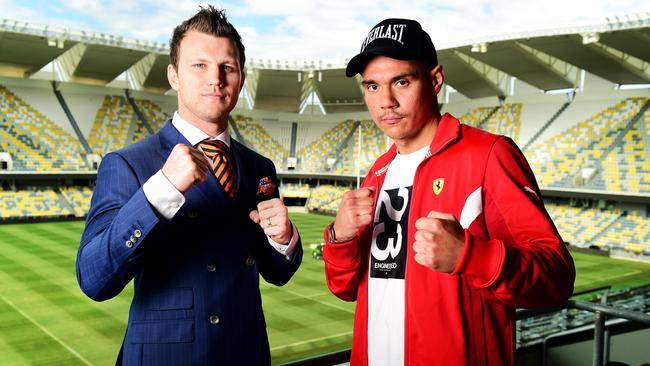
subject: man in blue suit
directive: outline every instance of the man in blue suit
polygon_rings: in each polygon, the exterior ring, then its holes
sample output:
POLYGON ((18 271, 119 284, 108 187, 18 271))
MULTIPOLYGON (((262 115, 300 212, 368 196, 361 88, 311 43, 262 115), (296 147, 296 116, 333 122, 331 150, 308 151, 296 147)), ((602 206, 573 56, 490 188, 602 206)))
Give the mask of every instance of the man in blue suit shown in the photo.
POLYGON ((172 38, 168 79, 178 97, 178 111, 156 135, 105 156, 98 171, 97 182, 77 258, 77 278, 83 292, 99 302, 114 297, 133 279, 135 288, 126 333, 118 362, 127 365, 270 365, 270 354, 259 286, 259 273, 268 282, 280 286, 285 284, 300 266, 302 249, 298 232, 288 218, 287 209, 278 197, 275 168, 271 161, 230 138, 228 131, 228 117, 235 105, 245 77, 244 69, 245 58, 240 36, 221 11, 209 6, 175 28, 172 38))

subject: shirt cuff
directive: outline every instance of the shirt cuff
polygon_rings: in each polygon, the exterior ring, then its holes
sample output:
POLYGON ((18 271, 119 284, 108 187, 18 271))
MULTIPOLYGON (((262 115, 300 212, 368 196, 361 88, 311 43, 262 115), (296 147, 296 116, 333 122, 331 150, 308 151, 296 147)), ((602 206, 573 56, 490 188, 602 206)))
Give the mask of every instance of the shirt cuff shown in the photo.
POLYGON ((280 244, 276 242, 270 237, 267 236, 270 245, 280 253, 285 255, 286 259, 290 260, 295 247, 299 239, 299 234, 295 225, 291 222, 292 230, 291 238, 288 244, 280 244))
POLYGON ((171 220, 176 214, 185 202, 185 198, 164 175, 160 169, 159 171, 146 181, 143 186, 143 191, 148 201, 157 211, 161 215, 167 220, 171 220))

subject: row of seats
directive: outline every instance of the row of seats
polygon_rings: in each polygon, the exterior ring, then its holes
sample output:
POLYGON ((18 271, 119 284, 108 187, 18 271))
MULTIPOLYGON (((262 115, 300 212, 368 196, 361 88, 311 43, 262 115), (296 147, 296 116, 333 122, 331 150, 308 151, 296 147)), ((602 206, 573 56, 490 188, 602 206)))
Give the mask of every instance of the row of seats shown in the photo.
POLYGON ((350 189, 350 187, 344 186, 322 185, 321 186, 314 188, 308 201, 306 206, 309 211, 334 214, 338 209, 340 201, 344 193, 350 189))
POLYGON ((546 204, 547 209, 563 239, 570 244, 582 247, 595 247, 606 250, 615 250, 635 255, 650 255, 650 218, 635 212, 627 213, 618 209, 608 210, 572 207, 567 205, 551 204, 546 204))
POLYGON ((504 104, 499 107, 481 107, 475 108, 460 117, 459 120, 463 123, 471 126, 478 127, 489 132, 507 136, 511 138, 517 143, 521 127, 521 117, 522 103, 514 103, 512 104, 504 104), (490 117, 490 115, 496 108, 496 110, 490 117))
POLYGON ((65 186, 60 188, 60 191, 63 197, 71 207, 75 216, 78 217, 84 217, 87 213, 90 207, 90 202, 92 195, 93 191, 89 187, 83 186, 65 186))
POLYGON ((81 145, 76 138, 64 130, 56 123, 47 118, 28 103, 0 84, 0 151, 10 152, 14 158, 14 169, 20 170, 78 170, 85 166, 81 156, 81 145))
MULTIPOLYGON (((275 162, 275 164, 281 166, 286 160, 289 154, 288 150, 269 134, 260 124, 253 121, 252 118, 239 115, 235 115, 233 119, 244 140, 251 148, 275 162)), ((230 132, 233 137, 235 133, 230 132)))
POLYGON ((19 217, 44 217, 67 216, 72 213, 69 208, 61 203, 57 194, 53 189, 31 188, 12 191, 4 190, 0 191, 0 206, 3 208, 0 211, 0 219, 14 218, 19 217))
MULTIPOLYGON (((138 99, 133 99, 147 121, 150 127, 154 132, 160 130, 168 119, 171 117, 168 113, 163 112, 160 106, 148 100, 138 99)), ((143 123, 138 119, 135 120, 136 125, 135 130, 131 139, 131 143, 136 142, 150 135, 143 123)))
MULTIPOLYGON (((616 138, 628 128, 628 123, 634 116, 638 114, 642 106, 647 102, 647 98, 628 98, 606 109, 586 120, 543 142, 535 144, 527 153, 527 157, 542 187, 575 187, 575 177, 581 174, 582 169, 588 167, 599 168, 599 163, 605 159, 605 153, 615 146, 616 138)), ((619 182, 612 180, 608 185, 614 189, 622 189, 619 182)), ((610 171, 615 171, 615 167, 610 166, 610 171)), ((617 176, 614 180, 619 180, 621 176, 617 176)))

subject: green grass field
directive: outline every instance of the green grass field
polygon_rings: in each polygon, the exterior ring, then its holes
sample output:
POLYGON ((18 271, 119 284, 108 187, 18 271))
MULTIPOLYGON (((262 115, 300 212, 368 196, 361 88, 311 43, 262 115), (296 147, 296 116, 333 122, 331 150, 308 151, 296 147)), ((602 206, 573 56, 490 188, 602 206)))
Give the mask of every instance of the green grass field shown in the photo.
MULTIPOLYGON (((84 224, 78 221, 69 222, 0 225, 0 365, 112 365, 120 346, 125 328, 132 291, 130 286, 119 296, 106 302, 96 303, 89 299, 79 290, 75 276, 75 260, 78 243, 84 224)), ((292 218, 300 229, 305 249, 303 264, 289 284, 280 288, 262 283, 262 290, 273 359, 276 364, 350 347, 354 303, 343 302, 331 295, 325 284, 323 262, 312 258, 309 244, 320 241, 323 228, 332 217, 310 214, 291 214, 292 218)), ((650 265, 578 253, 574 253, 578 275, 576 291, 609 284, 616 288, 640 285, 650 280, 650 265)))

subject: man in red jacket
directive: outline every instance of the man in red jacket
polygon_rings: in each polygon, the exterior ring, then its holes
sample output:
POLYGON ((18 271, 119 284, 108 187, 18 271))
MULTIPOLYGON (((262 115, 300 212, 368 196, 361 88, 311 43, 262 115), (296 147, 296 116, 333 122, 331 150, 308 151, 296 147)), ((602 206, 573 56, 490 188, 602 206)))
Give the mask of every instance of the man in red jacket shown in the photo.
POLYGON ((352 365, 512 365, 515 361, 515 308, 552 306, 564 303, 572 294, 575 271, 572 259, 544 207, 538 186, 526 160, 513 141, 463 124, 449 114, 441 115, 436 101, 444 80, 443 67, 438 64, 436 52, 429 36, 415 20, 386 19, 373 28, 363 42, 360 53, 349 61, 345 74, 350 77, 360 72, 367 105, 376 125, 395 142, 388 152, 377 159, 364 180, 361 188, 344 194, 335 220, 325 231, 324 256, 328 286, 341 299, 357 302, 351 360, 352 365))

